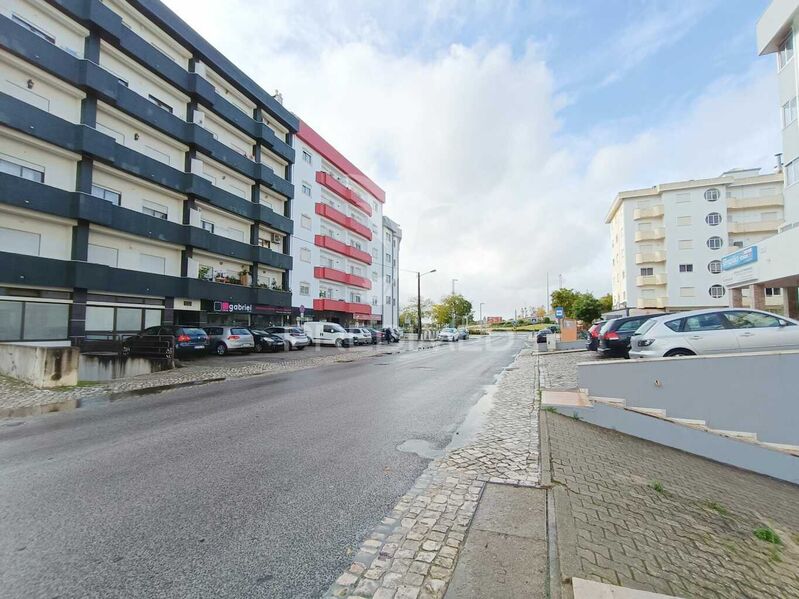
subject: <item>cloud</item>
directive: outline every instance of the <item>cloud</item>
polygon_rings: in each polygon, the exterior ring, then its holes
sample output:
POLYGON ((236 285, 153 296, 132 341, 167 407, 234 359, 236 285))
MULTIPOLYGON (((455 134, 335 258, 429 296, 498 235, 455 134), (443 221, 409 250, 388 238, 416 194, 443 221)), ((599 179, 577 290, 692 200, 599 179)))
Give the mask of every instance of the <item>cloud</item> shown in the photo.
MULTIPOLYGON (((666 181, 713 176, 735 166, 770 166, 779 147, 775 76, 767 66, 710 83, 702 93, 669 112, 653 112, 650 126, 632 132, 614 123, 603 123, 579 135, 562 136, 558 113, 565 101, 537 40, 530 40, 520 48, 486 40, 446 44, 423 52, 405 51, 393 36, 417 26, 429 29, 456 19, 449 1, 441 0, 420 15, 407 15, 400 4, 387 3, 386 13, 357 12, 360 4, 310 3, 300 12, 295 3, 279 3, 254 19, 247 4, 172 1, 168 4, 267 89, 280 88, 287 104, 387 190, 386 213, 402 225, 404 236, 400 258, 401 268, 439 271, 424 278, 423 295, 437 299, 451 289, 450 279, 458 278, 457 288, 476 304, 486 302, 484 312, 509 315, 515 307, 544 304, 547 271, 553 283, 562 272, 565 285, 602 294, 610 290, 609 234, 603 218, 616 192, 666 181), (387 13, 394 27, 384 27, 387 13)), ((404 300, 415 294, 415 276, 403 272, 400 293, 404 300)))

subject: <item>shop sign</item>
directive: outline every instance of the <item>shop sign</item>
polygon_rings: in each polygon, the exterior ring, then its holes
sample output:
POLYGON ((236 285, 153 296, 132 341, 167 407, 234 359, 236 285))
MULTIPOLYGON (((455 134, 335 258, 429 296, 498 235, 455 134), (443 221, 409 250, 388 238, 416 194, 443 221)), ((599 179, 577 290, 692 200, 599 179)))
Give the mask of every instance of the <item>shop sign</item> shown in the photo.
POLYGON ((231 313, 250 313, 254 310, 252 304, 230 302, 226 301, 214 301, 214 312, 231 313))
POLYGON ((757 262, 758 258, 757 246, 750 246, 722 258, 722 270, 726 271, 734 269, 747 264, 757 262))

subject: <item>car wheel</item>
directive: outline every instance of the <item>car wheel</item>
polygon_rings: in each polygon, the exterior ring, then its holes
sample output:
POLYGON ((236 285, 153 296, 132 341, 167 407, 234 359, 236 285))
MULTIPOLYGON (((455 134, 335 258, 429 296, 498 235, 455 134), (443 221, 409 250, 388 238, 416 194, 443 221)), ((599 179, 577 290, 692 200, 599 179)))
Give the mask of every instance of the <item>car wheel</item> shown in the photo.
POLYGON ((131 348, 128 346, 123 346, 121 350, 121 356, 126 357, 130 356, 131 352, 131 348))
POLYGON ((336 339, 335 341, 335 345, 337 348, 341 348, 343 344, 342 340, 340 339, 336 339))
POLYGON ((261 353, 264 351, 264 347, 262 343, 263 342, 258 341, 260 342, 256 342, 254 348, 255 352, 261 353))
POLYGON ((220 356, 224 356, 227 352, 227 346, 223 343, 218 343, 215 347, 215 353, 220 356))
POLYGON ((680 349, 674 349, 667 352, 663 357, 673 357, 688 356, 692 356, 697 355, 693 351, 686 349, 678 348, 680 349))

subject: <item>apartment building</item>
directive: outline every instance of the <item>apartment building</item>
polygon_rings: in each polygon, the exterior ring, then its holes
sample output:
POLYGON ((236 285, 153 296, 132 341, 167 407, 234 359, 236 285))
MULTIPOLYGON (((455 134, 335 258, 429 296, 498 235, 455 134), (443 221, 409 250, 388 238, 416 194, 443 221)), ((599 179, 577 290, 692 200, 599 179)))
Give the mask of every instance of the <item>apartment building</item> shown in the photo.
POLYGON ((4 0, 0 5, 0 295, 0 340, 59 344, 95 338, 115 339, 156 324, 281 323, 290 318, 289 274, 291 270, 292 140, 299 120, 157 0, 50 0, 4 0))
POLYGON ((384 326, 393 327, 399 327, 399 253, 402 236, 401 227, 394 221, 384 215, 383 220, 383 248, 382 291, 383 304, 382 311, 384 326))
POLYGON ((773 55, 777 74, 778 104, 775 109, 780 111, 782 130, 782 152, 784 164, 784 223, 776 235, 754 243, 723 258, 723 282, 727 289, 730 305, 736 307, 743 304, 747 295, 756 298, 755 307, 765 307, 794 318, 799 318, 799 214, 799 121, 797 117, 797 98, 799 86, 799 66, 795 55, 796 33, 799 28, 799 0, 773 0, 757 23, 757 37, 758 51, 761 56, 773 55), (759 301, 764 291, 780 289, 782 307, 775 309, 759 301))
MULTIPOLYGON (((612 267, 612 290, 614 309, 656 310, 679 310, 726 306, 729 300, 722 278, 722 258, 733 248, 747 247, 774 234, 783 222, 783 173, 760 174, 760 169, 738 169, 725 172, 715 178, 666 183, 648 188, 621 192, 615 198, 606 219, 611 231, 612 267)), ((761 290, 764 305, 782 306, 781 289, 768 287, 761 290)), ((748 291, 742 299, 750 303, 748 291)))
POLYGON ((296 227, 292 249, 294 267, 292 274, 294 319, 337 322, 343 325, 379 325, 383 323, 384 307, 384 282, 389 277, 394 280, 393 271, 384 270, 389 259, 394 260, 396 256, 385 245, 383 211, 385 192, 372 180, 302 120, 293 142, 297 157, 292 180, 297 191, 294 209, 296 227))

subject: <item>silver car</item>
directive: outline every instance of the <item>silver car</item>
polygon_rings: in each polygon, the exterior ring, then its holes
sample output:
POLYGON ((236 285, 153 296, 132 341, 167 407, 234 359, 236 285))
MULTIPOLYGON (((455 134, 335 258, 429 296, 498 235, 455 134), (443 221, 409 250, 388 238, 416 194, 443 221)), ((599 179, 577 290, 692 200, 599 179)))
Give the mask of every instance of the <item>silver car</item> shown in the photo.
POLYGON ((773 351, 799 349, 799 321, 762 311, 742 308, 717 308, 671 314, 653 318, 643 323, 631 338, 630 358, 651 358, 747 352, 773 351))
POLYGON ((247 328, 236 326, 208 326, 203 327, 209 338, 209 347, 210 351, 220 356, 226 355, 229 351, 237 351, 250 352, 254 350, 254 338, 251 333, 247 328))
POLYGON ((364 328, 356 327, 346 329, 348 333, 352 333, 355 337, 355 345, 364 345, 372 343, 372 337, 371 333, 368 329, 364 328))
POLYGON ((457 329, 453 328, 442 328, 438 335, 438 341, 456 342, 460 340, 460 335, 457 329))

